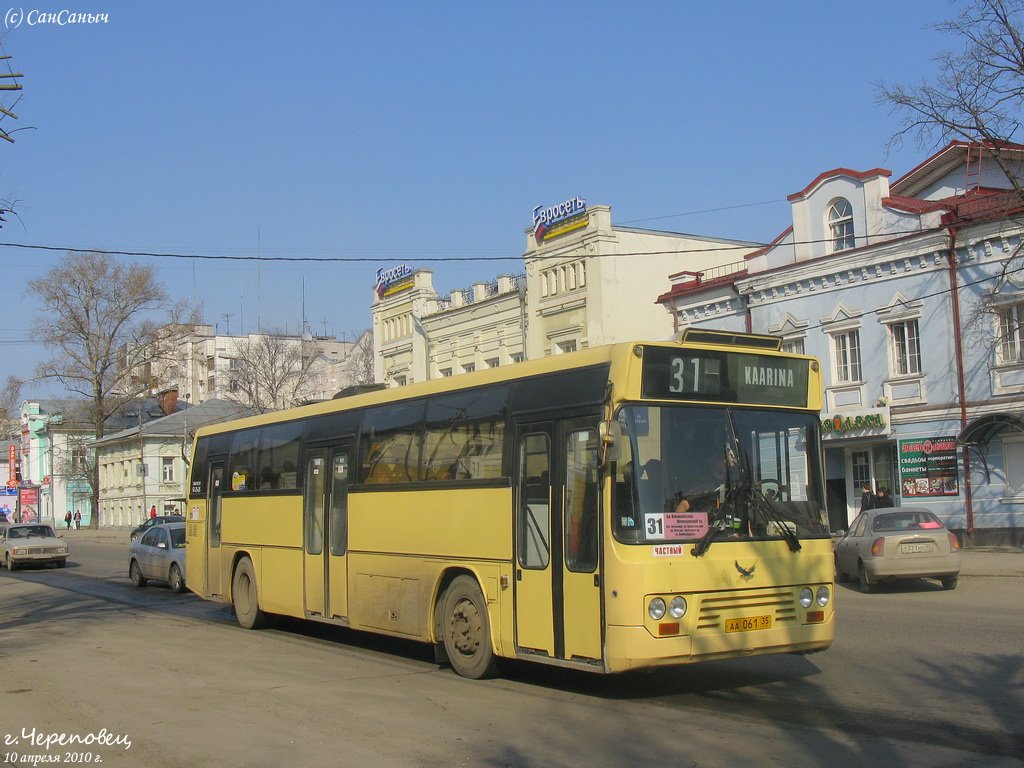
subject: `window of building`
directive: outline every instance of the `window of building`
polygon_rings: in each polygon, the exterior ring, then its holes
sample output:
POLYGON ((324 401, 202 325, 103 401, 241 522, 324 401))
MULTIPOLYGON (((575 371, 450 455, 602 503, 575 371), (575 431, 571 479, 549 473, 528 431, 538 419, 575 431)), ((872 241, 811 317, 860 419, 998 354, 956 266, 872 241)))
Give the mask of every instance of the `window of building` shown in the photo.
POLYGON ((1024 441, 1018 440, 1003 440, 1007 495, 1014 496, 1024 496, 1024 441))
POLYGON ((859 337, 859 329, 842 332, 838 332, 831 335, 834 352, 834 378, 836 383, 851 383, 861 381, 861 359, 859 337))
POLYGON ((1024 333, 1022 333, 1022 321, 1024 321, 1024 302, 1005 307, 998 310, 999 335, 999 362, 1004 363, 1024 362, 1024 333))
POLYGON ((452 367, 448 367, 439 369, 439 373, 440 377, 452 377, 452 367))
POLYGON ((795 338, 793 339, 788 339, 783 341, 781 347, 781 351, 792 354, 805 354, 804 339, 802 338, 795 338))
POLYGON ((511 363, 516 363, 521 362, 525 359, 523 353, 514 353, 510 355, 511 363))
POLYGON ((831 251, 836 252, 854 248, 856 244, 855 239, 852 207, 848 200, 840 198, 831 205, 828 211, 828 221, 831 251))
POLYGON ((575 339, 555 343, 555 350, 556 354, 560 354, 577 351, 577 343, 575 339))
POLYGON ((871 482, 870 455, 868 451, 853 451, 851 454, 851 474, 855 489, 859 491, 863 485, 871 482))
POLYGON ((162 481, 168 483, 174 482, 174 457, 161 457, 162 469, 162 481))
POLYGON ((468 373, 475 372, 476 368, 474 363, 463 364, 462 367, 463 373, 468 373))
POLYGON ((892 346, 893 369, 896 375, 904 375, 921 374, 921 359, 918 326, 918 321, 915 319, 907 321, 890 324, 890 335, 892 346))
POLYGON ((495 368, 499 367, 500 363, 499 358, 495 357, 493 358, 489 358, 485 360, 485 366, 488 368, 495 368))

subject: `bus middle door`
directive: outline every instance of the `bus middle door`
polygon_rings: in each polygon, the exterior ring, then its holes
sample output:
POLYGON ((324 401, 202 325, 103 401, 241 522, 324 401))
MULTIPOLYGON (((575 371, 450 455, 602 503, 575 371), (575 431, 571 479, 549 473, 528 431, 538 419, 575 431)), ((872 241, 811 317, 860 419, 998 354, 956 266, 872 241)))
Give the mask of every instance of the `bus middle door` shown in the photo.
POLYGON ((345 445, 310 450, 307 455, 304 497, 304 585, 305 613, 310 616, 325 618, 343 618, 347 616, 347 495, 349 475, 349 447, 345 445))

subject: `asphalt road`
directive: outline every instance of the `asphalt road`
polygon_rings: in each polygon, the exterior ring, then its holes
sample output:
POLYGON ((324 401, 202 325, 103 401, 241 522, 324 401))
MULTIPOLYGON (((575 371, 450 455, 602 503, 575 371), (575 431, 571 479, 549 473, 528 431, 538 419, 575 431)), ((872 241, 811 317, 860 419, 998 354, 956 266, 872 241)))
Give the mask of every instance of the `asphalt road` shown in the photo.
POLYGON ((0 572, 0 679, 5 759, 74 758, 127 766, 516 766, 881 766, 992 766, 1020 764, 1024 749, 1024 665, 1020 641, 1024 628, 1024 580, 1014 571, 965 574, 953 593, 924 582, 864 595, 845 585, 836 590, 840 620, 835 646, 823 654, 740 659, 637 675, 601 677, 521 664, 506 665, 503 678, 469 682, 437 667, 424 646, 293 621, 273 630, 246 633, 235 625, 229 609, 156 586, 136 590, 127 582, 124 542, 72 540, 72 563, 64 570, 0 572), (95 742, 88 745, 37 744, 44 733, 95 742))

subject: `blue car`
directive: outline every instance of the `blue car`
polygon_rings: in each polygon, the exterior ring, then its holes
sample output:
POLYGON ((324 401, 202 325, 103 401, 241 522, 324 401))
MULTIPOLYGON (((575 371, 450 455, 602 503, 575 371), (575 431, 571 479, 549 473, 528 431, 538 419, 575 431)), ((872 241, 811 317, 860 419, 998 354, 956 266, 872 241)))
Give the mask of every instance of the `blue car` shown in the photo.
POLYGON ((140 538, 131 542, 129 550, 129 578, 135 587, 144 587, 149 579, 165 581, 175 593, 182 592, 185 587, 185 535, 186 525, 183 521, 152 525, 140 538))

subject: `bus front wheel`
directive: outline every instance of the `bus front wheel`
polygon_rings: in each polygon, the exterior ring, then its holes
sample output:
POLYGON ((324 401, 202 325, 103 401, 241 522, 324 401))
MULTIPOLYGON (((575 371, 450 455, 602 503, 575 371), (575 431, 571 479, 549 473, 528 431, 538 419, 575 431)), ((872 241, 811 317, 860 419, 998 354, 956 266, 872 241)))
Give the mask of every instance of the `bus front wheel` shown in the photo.
POLYGON ((249 558, 243 558, 238 564, 234 574, 232 596, 235 613, 239 624, 246 629, 260 629, 266 624, 266 615, 259 607, 257 586, 252 563, 249 558))
POLYGON ((491 677, 497 669, 497 662, 491 646, 491 636, 485 600, 475 579, 462 574, 452 582, 445 595, 442 617, 443 642, 446 653, 453 670, 461 676, 473 679, 491 677))

